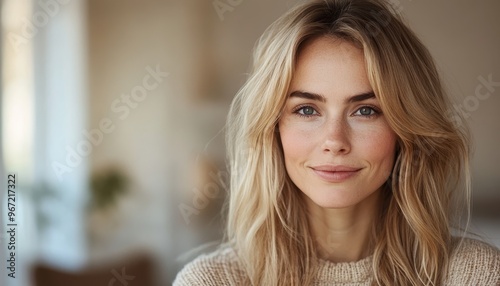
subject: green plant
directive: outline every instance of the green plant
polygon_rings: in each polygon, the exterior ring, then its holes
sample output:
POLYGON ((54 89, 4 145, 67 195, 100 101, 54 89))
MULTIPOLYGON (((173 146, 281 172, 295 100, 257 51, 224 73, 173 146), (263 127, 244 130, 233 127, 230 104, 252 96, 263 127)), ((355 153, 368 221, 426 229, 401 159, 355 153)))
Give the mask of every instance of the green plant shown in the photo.
POLYGON ((122 194, 126 193, 127 189, 128 181, 126 176, 120 171, 117 169, 113 168, 103 172, 94 174, 91 178, 91 187, 92 197, 91 206, 97 208, 105 208, 116 203, 117 198, 122 194))

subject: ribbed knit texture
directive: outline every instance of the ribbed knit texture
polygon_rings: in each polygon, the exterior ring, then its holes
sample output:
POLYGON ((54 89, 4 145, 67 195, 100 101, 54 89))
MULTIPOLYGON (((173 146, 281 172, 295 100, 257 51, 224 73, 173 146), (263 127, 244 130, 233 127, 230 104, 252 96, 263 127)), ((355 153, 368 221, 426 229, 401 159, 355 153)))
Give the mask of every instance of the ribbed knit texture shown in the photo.
MULTIPOLYGON (((456 286, 474 285, 487 286, 500 286, 500 251, 489 245, 473 239, 465 239, 461 247, 454 250, 452 254, 450 268, 445 285, 456 286)), ((175 286, 198 285, 238 285, 247 280, 246 276, 233 249, 229 248, 224 248, 206 255, 201 255, 182 269, 178 274, 173 284, 175 286)), ((327 285, 340 285, 344 286, 365 285, 370 285, 373 281, 371 265, 372 257, 368 257, 356 262, 342 263, 334 263, 324 260, 319 260, 317 276, 313 284, 318 286, 327 285)))

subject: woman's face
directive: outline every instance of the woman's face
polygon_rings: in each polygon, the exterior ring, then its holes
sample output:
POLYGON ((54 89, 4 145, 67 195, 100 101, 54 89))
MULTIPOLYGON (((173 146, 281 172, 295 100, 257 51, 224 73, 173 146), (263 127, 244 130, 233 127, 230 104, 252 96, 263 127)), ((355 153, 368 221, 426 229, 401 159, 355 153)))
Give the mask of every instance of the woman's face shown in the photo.
POLYGON ((343 208, 357 205, 380 188, 388 178, 392 170, 395 154, 396 136, 385 119, 378 100, 374 95, 368 79, 362 51, 348 42, 330 37, 321 37, 307 43, 299 53, 286 104, 279 122, 279 129, 287 172, 294 184, 312 201, 317 205, 326 208, 343 208))

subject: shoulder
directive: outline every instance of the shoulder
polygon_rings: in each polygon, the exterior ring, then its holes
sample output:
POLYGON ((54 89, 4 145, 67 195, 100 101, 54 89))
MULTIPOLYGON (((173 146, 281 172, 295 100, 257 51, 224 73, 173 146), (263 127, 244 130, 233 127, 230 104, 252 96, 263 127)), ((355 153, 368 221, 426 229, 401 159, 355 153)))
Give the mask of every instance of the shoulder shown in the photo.
POLYGON ((208 254, 204 254, 199 256, 194 260, 186 265, 184 267, 177 275, 173 285, 176 286, 199 285, 241 285, 245 278, 245 273, 242 269, 235 251, 230 247, 225 247, 208 254))
POLYGON ((466 238, 459 242, 458 242, 452 254, 450 262, 450 271, 448 275, 448 285, 500 285, 500 250, 486 243, 474 239, 466 238))

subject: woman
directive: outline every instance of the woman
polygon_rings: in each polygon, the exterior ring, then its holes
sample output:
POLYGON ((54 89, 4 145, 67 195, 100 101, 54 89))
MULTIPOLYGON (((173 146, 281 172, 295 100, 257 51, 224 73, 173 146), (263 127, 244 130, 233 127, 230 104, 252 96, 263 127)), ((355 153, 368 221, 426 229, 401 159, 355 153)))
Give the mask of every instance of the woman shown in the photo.
POLYGON ((452 227, 460 227, 461 205, 468 206, 470 189, 469 164, 469 143, 465 126, 456 125, 451 119, 450 106, 429 52, 386 3, 378 0, 325 0, 306 3, 294 9, 273 23, 261 38, 256 48, 251 76, 235 98, 228 119, 228 146, 231 180, 227 228, 227 242, 217 252, 197 258, 179 273, 175 285, 500 285, 500 251, 480 241, 451 236, 452 227))

